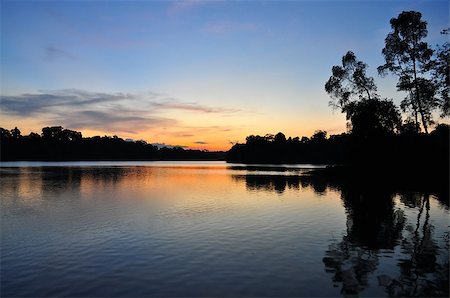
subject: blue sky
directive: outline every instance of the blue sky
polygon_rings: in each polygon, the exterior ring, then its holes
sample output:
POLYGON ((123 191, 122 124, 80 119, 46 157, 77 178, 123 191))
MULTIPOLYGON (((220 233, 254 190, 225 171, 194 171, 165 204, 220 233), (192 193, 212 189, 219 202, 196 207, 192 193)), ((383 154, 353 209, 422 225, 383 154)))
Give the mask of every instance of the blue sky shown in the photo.
POLYGON ((449 1, 134 1, 1 1, 1 91, 3 98, 1 127, 18 126, 24 131, 37 130, 46 125, 59 125, 84 131, 88 134, 117 134, 121 136, 191 146, 201 143, 208 148, 226 148, 229 141, 243 141, 246 135, 284 132, 289 135, 310 135, 316 129, 326 129, 330 134, 345 131, 345 118, 328 107, 329 98, 322 88, 330 75, 332 65, 338 64, 344 52, 351 50, 369 65, 369 74, 375 76, 382 96, 393 98, 399 103, 403 95, 395 91, 395 80, 389 77, 382 79, 377 76, 375 68, 384 62, 381 53, 386 35, 390 30, 389 20, 405 10, 419 10, 428 23, 429 35, 427 40, 432 46, 445 40, 438 32, 449 26, 449 1), (40 105, 38 109, 25 112, 16 107, 40 105))

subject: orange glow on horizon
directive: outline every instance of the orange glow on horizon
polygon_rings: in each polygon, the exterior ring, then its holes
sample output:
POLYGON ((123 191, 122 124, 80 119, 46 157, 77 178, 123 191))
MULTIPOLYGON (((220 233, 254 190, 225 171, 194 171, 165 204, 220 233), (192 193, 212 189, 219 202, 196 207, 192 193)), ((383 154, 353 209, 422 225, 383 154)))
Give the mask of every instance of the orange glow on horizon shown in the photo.
POLYGON ((184 148, 213 151, 228 151, 234 143, 244 143, 247 136, 252 135, 261 135, 283 133, 288 137, 310 137, 317 130, 325 130, 330 135, 346 132, 345 119, 342 114, 324 115, 317 113, 297 115, 284 115, 267 113, 254 115, 250 114, 240 114, 229 117, 215 117, 214 115, 193 113, 196 115, 171 115, 183 119, 183 122, 172 126, 160 127, 137 127, 129 124, 117 125, 115 127, 85 128, 70 127, 61 122, 52 122, 37 118, 31 118, 19 119, 13 116, 5 116, 0 126, 7 129, 12 129, 17 126, 24 136, 32 132, 41 133, 42 128, 48 126, 61 126, 65 128, 80 131, 84 137, 103 136, 112 136, 116 135, 120 138, 124 139, 143 140, 151 144, 165 144, 171 146, 180 146, 184 148))
MULTIPOLYGON (((125 132, 113 132, 106 130, 80 129, 62 126, 65 128, 80 131, 83 137, 106 136, 112 136, 116 135, 120 138, 124 139, 143 140, 151 144, 165 144, 169 146, 181 146, 188 149, 215 151, 226 151, 230 149, 234 143, 245 143, 246 136, 253 135, 259 135, 274 134, 281 132, 285 134, 287 138, 290 137, 305 136, 310 137, 318 128, 311 127, 307 129, 298 130, 294 128, 284 129, 274 129, 269 127, 256 129, 248 128, 244 130, 237 130, 222 132, 204 132, 200 134, 184 136, 176 136, 169 132, 156 130, 148 133, 146 132, 133 133, 125 132), (202 141, 196 141, 197 139, 202 141)), ((50 126, 58 126, 61 124, 45 125, 36 125, 35 123, 25 122, 23 126, 14 124, 0 126, 7 129, 11 129, 17 126, 21 131, 22 135, 27 135, 32 132, 40 134, 43 127, 50 126)), ((328 135, 337 134, 346 131, 335 125, 336 129, 328 130, 328 135)), ((325 127, 321 129, 327 130, 325 127)))

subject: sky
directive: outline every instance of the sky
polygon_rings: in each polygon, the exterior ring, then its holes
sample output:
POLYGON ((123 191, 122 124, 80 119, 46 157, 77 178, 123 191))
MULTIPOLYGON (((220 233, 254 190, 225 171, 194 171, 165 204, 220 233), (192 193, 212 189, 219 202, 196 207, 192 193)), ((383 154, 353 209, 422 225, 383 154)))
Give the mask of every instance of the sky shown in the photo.
POLYGON ((234 142, 244 142, 247 135, 283 133, 287 136, 310 136, 318 129, 325 130, 331 135, 346 131, 345 116, 328 105, 330 99, 323 87, 331 74, 331 67, 340 63, 342 57, 349 49, 368 65, 368 74, 374 76, 381 96, 391 98, 398 104, 405 95, 396 91, 396 77, 380 78, 375 68, 383 63, 382 51, 385 37, 390 31, 389 20, 405 10, 419 10, 428 24, 428 41, 431 45, 442 44, 446 39, 438 33, 449 26, 449 4, 447 0, 357 1, 64 1, 2 1, 0 5, 0 92, 0 126, 9 129, 19 127, 23 134, 40 131, 42 127, 58 125, 83 132, 83 136, 112 135, 155 143, 185 146, 198 149, 228 150, 234 142))

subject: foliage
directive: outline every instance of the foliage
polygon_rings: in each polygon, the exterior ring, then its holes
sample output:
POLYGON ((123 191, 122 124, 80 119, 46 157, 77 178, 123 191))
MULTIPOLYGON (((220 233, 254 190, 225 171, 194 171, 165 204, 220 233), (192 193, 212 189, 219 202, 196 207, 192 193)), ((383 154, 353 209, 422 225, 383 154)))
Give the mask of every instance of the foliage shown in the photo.
MULTIPOLYGON (((438 105, 441 111, 441 117, 450 116, 450 99, 449 95, 450 89, 450 42, 446 42, 442 45, 437 47, 433 61, 431 67, 432 76, 433 82, 436 86, 436 90, 439 96, 438 105)), ((443 34, 448 35, 448 29, 442 31, 443 34)))
POLYGON ((352 133, 358 136, 366 137, 383 134, 391 134, 398 130, 401 124, 401 117, 397 108, 391 100, 382 100, 373 99, 357 102, 353 102, 349 104, 347 111, 347 119, 351 120, 352 128, 352 133))
POLYGON ((342 66, 332 66, 332 75, 326 83, 325 88, 326 92, 330 95, 333 100, 329 104, 334 107, 340 108, 342 112, 346 112, 349 104, 357 100, 370 99, 378 97, 376 93, 377 89, 373 78, 366 75, 366 71, 367 65, 361 61, 358 60, 353 52, 349 51, 342 57, 342 66))
POLYGON ((325 85, 325 90, 329 93, 333 100, 330 104, 336 107, 340 107, 342 112, 346 112, 346 119, 350 121, 351 132, 359 136, 366 136, 388 133, 392 133, 397 129, 401 122, 401 116, 397 109, 391 100, 385 99, 382 100, 376 92, 377 88, 373 78, 366 75, 366 71, 367 65, 361 61, 357 60, 355 54, 350 51, 342 57, 342 66, 332 66, 332 75, 325 85))

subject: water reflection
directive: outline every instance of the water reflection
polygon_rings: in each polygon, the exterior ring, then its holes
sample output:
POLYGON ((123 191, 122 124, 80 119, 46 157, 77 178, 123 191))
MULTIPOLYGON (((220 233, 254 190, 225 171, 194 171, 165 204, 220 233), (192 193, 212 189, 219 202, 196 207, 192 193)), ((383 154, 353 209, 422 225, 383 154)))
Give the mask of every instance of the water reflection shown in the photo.
POLYGON ((305 175, 281 175, 277 174, 273 175, 260 175, 250 174, 242 175, 236 174, 231 177, 237 181, 245 183, 246 189, 249 191, 266 191, 270 192, 273 191, 280 194, 284 193, 286 189, 292 190, 311 189, 318 195, 322 195, 326 194, 327 190, 337 190, 336 185, 329 184, 324 177, 305 175))
POLYGON ((420 184, 415 189, 391 187, 380 181, 361 178, 357 180, 309 173, 306 169, 290 169, 213 166, 154 167, 153 166, 105 166, 0 168, 2 227, 2 290, 6 295, 107 296, 335 296, 340 294, 344 296, 448 296, 448 199, 428 186, 421 191, 420 184), (48 263, 58 267, 62 274, 48 268, 48 263), (71 286, 75 283, 88 285, 84 288, 71 286), (39 217, 26 217, 33 212, 39 213, 39 217))
POLYGON ((402 210, 394 208, 393 195, 376 189, 368 190, 368 192, 362 192, 357 189, 349 189, 343 188, 341 195, 347 215, 347 230, 341 241, 331 243, 323 259, 326 271, 332 274, 332 282, 341 285, 341 292, 344 296, 357 294, 365 290, 368 285, 369 276, 376 270, 379 264, 380 250, 391 250, 400 242, 405 220, 402 210))
POLYGON ((401 201, 414 206, 418 209, 416 221, 408 224, 405 229, 404 236, 401 243, 401 250, 407 256, 399 261, 400 273, 398 276, 382 275, 378 277, 380 284, 385 287, 390 296, 444 296, 448 297, 449 291, 449 285, 448 238, 449 232, 444 233, 441 237, 444 243, 443 249, 447 252, 447 256, 439 256, 441 249, 439 246, 437 236, 434 232, 435 228, 432 223, 430 211, 431 207, 429 194, 420 195, 417 194, 408 196, 401 196, 401 201))
POLYGON ((247 191, 267 191, 281 194, 288 189, 312 188, 315 193, 322 195, 329 189, 339 190, 347 217, 346 232, 341 240, 331 242, 322 261, 326 271, 330 274, 334 286, 341 288, 340 293, 344 296, 353 296, 364 292, 369 285, 369 280, 375 277, 378 284, 390 297, 403 297, 422 296, 426 297, 443 296, 448 297, 449 291, 449 234, 448 230, 437 235, 431 216, 431 197, 436 203, 434 207, 448 209, 448 199, 427 193, 405 191, 399 192, 392 188, 384 188, 380 185, 365 180, 363 186, 360 181, 347 181, 340 179, 328 179, 319 175, 288 176, 280 175, 234 175, 235 180, 245 182, 247 191), (387 255, 391 259, 394 253, 398 253, 401 257, 397 260, 398 274, 387 274, 378 269, 382 257, 387 255), (410 214, 405 214, 405 210, 402 206, 408 208, 410 214))
MULTIPOLYGON (((103 188, 108 185, 113 187, 126 177, 132 176, 136 177, 142 174, 143 169, 131 167, 112 167, 108 168, 84 167, 24 167, 22 168, 0 168, 0 186, 4 195, 4 200, 9 199, 14 199, 18 203, 31 203, 27 199, 38 201, 54 198, 64 193, 79 194, 84 191, 91 191, 96 188, 103 188)), ((145 175, 149 175, 151 170, 146 168, 145 175)), ((81 198, 81 196, 74 196, 74 198, 81 198)))

